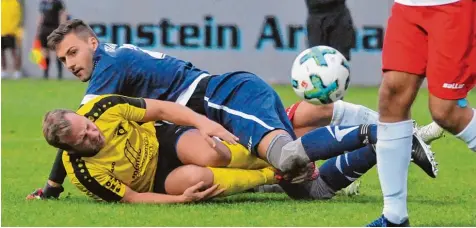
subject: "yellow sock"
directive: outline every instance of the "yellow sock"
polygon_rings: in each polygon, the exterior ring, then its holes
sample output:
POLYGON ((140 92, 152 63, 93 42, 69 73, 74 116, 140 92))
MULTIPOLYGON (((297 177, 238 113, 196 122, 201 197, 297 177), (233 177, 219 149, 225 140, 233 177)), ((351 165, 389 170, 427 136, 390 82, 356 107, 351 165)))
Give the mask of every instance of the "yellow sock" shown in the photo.
POLYGON ((231 153, 231 160, 228 166, 226 167, 230 168, 253 169, 259 169, 264 168, 270 166, 270 164, 254 155, 243 146, 240 144, 233 145, 226 142, 223 142, 225 146, 227 146, 229 149, 231 153))
POLYGON ((274 168, 270 167, 254 170, 249 170, 233 168, 219 168, 207 167, 213 172, 214 178, 214 184, 218 184, 220 189, 226 189, 222 195, 222 196, 226 196, 242 192, 260 185, 269 184, 273 184, 277 182, 274 175, 274 168))

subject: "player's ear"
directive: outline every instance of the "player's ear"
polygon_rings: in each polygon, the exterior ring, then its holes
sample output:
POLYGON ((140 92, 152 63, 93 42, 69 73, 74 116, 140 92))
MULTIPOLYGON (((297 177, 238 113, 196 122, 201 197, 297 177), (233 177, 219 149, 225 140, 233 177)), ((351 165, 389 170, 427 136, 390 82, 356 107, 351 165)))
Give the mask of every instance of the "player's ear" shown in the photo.
POLYGON ((93 50, 97 50, 96 49, 99 44, 99 42, 96 37, 91 36, 91 38, 90 36, 88 42, 93 48, 93 50))

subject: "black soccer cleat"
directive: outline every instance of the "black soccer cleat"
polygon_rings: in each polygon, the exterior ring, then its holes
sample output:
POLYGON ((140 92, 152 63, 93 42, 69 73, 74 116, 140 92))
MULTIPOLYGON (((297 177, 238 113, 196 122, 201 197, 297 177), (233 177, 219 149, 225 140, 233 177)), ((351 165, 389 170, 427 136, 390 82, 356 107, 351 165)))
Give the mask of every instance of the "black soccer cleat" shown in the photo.
POLYGON ((428 145, 416 134, 414 134, 412 144, 413 142, 412 149, 411 158, 413 162, 414 163, 420 167, 427 175, 433 178, 436 178, 438 171, 438 164, 435 160, 435 158, 434 154, 431 150, 429 145, 428 145))

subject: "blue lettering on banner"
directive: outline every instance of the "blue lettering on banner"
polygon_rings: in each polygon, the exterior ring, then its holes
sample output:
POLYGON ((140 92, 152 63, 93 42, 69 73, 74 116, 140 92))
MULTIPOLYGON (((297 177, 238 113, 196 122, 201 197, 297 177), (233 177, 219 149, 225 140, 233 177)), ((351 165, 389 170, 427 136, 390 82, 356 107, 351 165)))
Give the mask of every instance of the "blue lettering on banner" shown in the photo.
MULTIPOLYGON (((259 51, 271 48, 281 52, 285 51, 298 52, 307 48, 305 40, 307 32, 304 24, 281 24, 277 17, 270 15, 266 16, 258 29, 256 40, 248 40, 244 41, 242 35, 240 27, 236 24, 232 23, 219 23, 210 15, 206 15, 201 23, 192 22, 188 23, 175 23, 169 18, 164 18, 155 24, 150 22, 133 24, 120 22, 109 23, 97 22, 90 23, 91 27, 97 35, 101 42, 108 42, 120 44, 129 43, 144 49, 177 49, 207 51, 207 50, 214 51, 220 50, 233 51, 241 51, 243 45, 250 46, 259 51)), ((382 26, 371 26, 366 25, 356 29, 356 40, 352 52, 380 53, 383 45, 384 29, 382 26)))

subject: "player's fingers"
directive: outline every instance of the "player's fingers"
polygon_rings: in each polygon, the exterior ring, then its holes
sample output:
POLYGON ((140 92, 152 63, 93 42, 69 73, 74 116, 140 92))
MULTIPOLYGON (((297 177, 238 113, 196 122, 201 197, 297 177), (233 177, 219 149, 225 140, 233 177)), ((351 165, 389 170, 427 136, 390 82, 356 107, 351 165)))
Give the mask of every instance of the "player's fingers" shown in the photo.
POLYGON ((237 144, 236 138, 238 138, 229 132, 227 131, 225 132, 219 137, 221 138, 227 142, 234 145, 235 144, 237 144))
POLYGON ((202 136, 211 147, 214 148, 216 147, 216 143, 215 140, 206 133, 202 132, 200 132, 202 136))
POLYGON ((216 143, 214 139, 213 141, 213 138, 209 136, 205 136, 205 138, 211 147, 214 148, 216 147, 216 143))
POLYGON ((201 194, 201 198, 206 198, 210 195, 216 190, 217 190, 218 186, 218 184, 216 184, 214 185, 209 188, 205 190, 200 193, 201 194))
POLYGON ((189 186, 189 190, 193 193, 198 192, 202 187, 203 189, 204 184, 203 180, 202 182, 201 180, 200 182, 190 187, 189 186))

